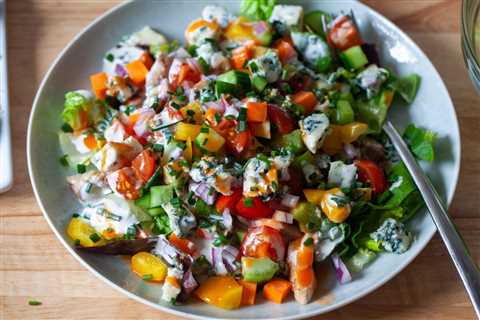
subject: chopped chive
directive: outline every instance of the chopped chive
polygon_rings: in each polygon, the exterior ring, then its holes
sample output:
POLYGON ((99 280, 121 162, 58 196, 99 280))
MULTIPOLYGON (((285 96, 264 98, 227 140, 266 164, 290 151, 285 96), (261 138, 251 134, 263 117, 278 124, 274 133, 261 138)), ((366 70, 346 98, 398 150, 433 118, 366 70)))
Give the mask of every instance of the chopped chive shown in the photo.
POLYGON ((177 124, 178 123, 182 121, 176 121, 178 122, 168 123, 170 124, 161 125, 157 127, 152 128, 152 131, 158 131, 166 128, 177 124))
POLYGON ((73 128, 67 123, 63 123, 62 127, 61 125, 61 130, 66 133, 70 133, 73 132, 73 128))
POLYGON ((114 58, 113 54, 109 53, 105 56, 105 59, 110 62, 111 62, 115 59, 114 58))
POLYGON ((193 117, 195 116, 195 111, 190 109, 189 108, 186 112, 188 116, 193 117))
POLYGON ((68 155, 63 155, 59 160, 62 166, 67 167, 69 166, 68 159, 68 155))
POLYGON ((89 236, 90 240, 91 240, 95 243, 97 242, 101 239, 100 236, 96 233, 94 233, 89 236))
POLYGON ((30 306, 37 306, 42 305, 42 302, 37 300, 29 300, 28 303, 30 306))
POLYGON ((183 150, 186 148, 186 144, 182 142, 176 142, 177 146, 183 150))
POLYGON ((202 58, 204 57, 200 57, 199 56, 198 61, 201 67, 204 74, 208 74, 210 70, 210 65, 205 61, 206 60, 202 58))
POLYGON ((200 130, 201 133, 209 133, 209 128, 204 126, 202 126, 200 130))
POLYGON ((125 110, 124 112, 127 116, 131 114, 132 112, 136 110, 136 107, 133 105, 128 105, 125 110))
POLYGON ((74 218, 78 218, 80 215, 77 213, 73 213, 72 216, 74 218))
POLYGON ((74 244, 76 246, 80 246, 80 240, 79 239, 75 239, 74 244))
POLYGON ((202 145, 206 145, 208 142, 208 138, 207 138, 203 141, 202 145))
POLYGON ((180 105, 174 102, 171 102, 171 106, 176 109, 178 110, 182 107, 180 105))
POLYGON ((142 278, 143 280, 148 281, 153 279, 153 275, 151 274, 145 274, 147 275, 143 275, 142 278))
POLYGON ((93 186, 93 184, 91 183, 87 183, 85 187, 85 191, 86 193, 90 193, 93 186))
POLYGON ((86 166, 83 164, 77 164, 77 173, 82 174, 86 172, 86 166))
POLYGON ((253 200, 251 198, 247 198, 245 199, 244 200, 244 205, 247 207, 253 207, 253 200))
POLYGON ((215 111, 214 118, 216 123, 218 124, 220 122, 221 118, 220 114, 216 112, 215 111))
POLYGON ((313 238, 310 237, 306 239, 303 243, 305 246, 309 246, 313 245, 314 241, 313 238))
POLYGON ((164 148, 162 144, 154 144, 153 146, 153 150, 159 152, 163 152, 164 150, 164 148))

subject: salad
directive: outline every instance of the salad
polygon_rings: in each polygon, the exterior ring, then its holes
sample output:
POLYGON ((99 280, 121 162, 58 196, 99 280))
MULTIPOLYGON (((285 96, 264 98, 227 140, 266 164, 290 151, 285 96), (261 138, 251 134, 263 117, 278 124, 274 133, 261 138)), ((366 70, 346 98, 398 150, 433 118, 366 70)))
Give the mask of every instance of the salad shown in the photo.
MULTIPOLYGON (((186 302, 191 296, 226 310, 255 304, 257 293, 276 304, 286 301, 291 293, 298 303, 306 304, 312 301, 319 279, 314 269, 321 263, 331 263, 341 284, 347 283, 381 253, 401 254, 408 250, 414 238, 405 223, 423 206, 423 201, 410 176, 381 129, 393 101, 413 103, 421 78, 415 74, 400 77, 380 63, 374 44, 365 42, 356 25, 353 14, 331 14, 319 11, 305 12, 300 5, 275 5, 274 1, 244 0, 238 17, 216 5, 205 6, 199 19, 186 26, 184 46, 175 40, 169 41, 161 34, 148 26, 126 37, 104 55, 103 70, 90 76, 91 89, 66 92, 59 139, 62 151, 61 164, 77 172, 66 179, 84 208, 69 218, 67 233, 77 249, 100 254, 131 255, 131 270, 145 281, 163 283, 161 300, 171 303, 186 302)), ((403 135, 418 159, 433 161, 435 133, 410 125, 403 135)))

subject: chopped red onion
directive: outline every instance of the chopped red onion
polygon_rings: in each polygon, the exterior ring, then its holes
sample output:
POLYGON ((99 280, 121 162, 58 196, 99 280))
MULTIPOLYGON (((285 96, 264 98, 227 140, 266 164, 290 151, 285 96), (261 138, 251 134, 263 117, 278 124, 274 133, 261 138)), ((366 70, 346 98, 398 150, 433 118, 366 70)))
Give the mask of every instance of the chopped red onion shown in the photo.
POLYGON ((124 67, 120 64, 116 64, 115 67, 114 72, 115 70, 115 74, 121 77, 126 77, 128 75, 127 72, 124 67))
POLYGON ((282 198, 281 204, 289 208, 294 208, 297 204, 300 198, 297 196, 286 193, 282 198))
POLYGON ((359 157, 360 155, 360 153, 358 149, 356 148, 351 144, 345 144, 344 146, 344 150, 346 155, 348 159, 354 159, 359 157))
POLYGON ((204 201, 209 205, 212 205, 215 201, 217 193, 218 192, 210 192, 210 187, 205 183, 198 183, 191 181, 189 186, 189 190, 191 191, 198 197, 204 201))
POLYGON ((259 22, 254 23, 253 27, 255 35, 261 35, 266 32, 268 28, 267 23, 263 21, 259 21, 259 22))
POLYGON ((239 253, 238 249, 232 246, 228 245, 223 247, 222 256, 222 261, 224 265, 228 272, 232 273, 236 271, 238 267, 236 263, 236 259, 237 259, 239 253))
POLYGON ((348 269, 341 259, 337 253, 332 253, 331 257, 336 274, 337 280, 342 284, 350 282, 352 279, 352 277, 348 269))
POLYGON ((195 58, 187 58, 186 61, 190 68, 198 73, 202 73, 202 69, 198 62, 195 58))
POLYGON ((229 209, 228 208, 224 209, 224 210, 222 214, 223 220, 223 224, 226 229, 226 230, 230 231, 232 229, 233 225, 233 219, 229 209))
POLYGON ((284 223, 291 224, 293 223, 293 215, 287 212, 279 210, 276 210, 273 215, 272 218, 273 220, 284 223))
POLYGON ((210 109, 210 108, 221 113, 225 112, 225 107, 220 103, 212 101, 208 101, 210 102, 206 102, 205 105, 206 106, 210 109))
POLYGON ((144 137, 148 135, 149 131, 149 126, 148 124, 151 118, 155 115, 155 111, 153 109, 149 108, 147 109, 141 109, 139 118, 138 119, 135 124, 133 130, 134 128, 135 134, 139 137, 144 137))
POLYGON ((219 275, 224 275, 228 273, 226 268, 223 262, 222 253, 224 248, 212 246, 211 249, 211 259, 212 265, 216 274, 219 275))
POLYGON ((281 169, 281 173, 280 175, 281 179, 279 180, 284 181, 289 181, 291 177, 290 178, 290 174, 288 169, 289 169, 288 167, 285 167, 281 169))
POLYGON ((285 229, 283 223, 273 219, 261 218, 263 219, 252 220, 250 224, 250 227, 257 227, 266 226, 279 230, 285 229))
POLYGON ((198 287, 198 283, 194 277, 191 270, 191 266, 184 274, 182 280, 182 288, 184 292, 188 295, 192 292, 198 287))

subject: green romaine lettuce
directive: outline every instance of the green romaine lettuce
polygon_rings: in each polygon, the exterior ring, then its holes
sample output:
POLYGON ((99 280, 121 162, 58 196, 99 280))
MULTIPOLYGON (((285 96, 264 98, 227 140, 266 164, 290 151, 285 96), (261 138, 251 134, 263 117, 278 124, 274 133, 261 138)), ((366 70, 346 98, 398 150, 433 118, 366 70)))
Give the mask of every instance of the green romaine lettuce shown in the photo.
POLYGON ((93 103, 93 99, 87 97, 79 92, 68 92, 65 97, 64 109, 62 113, 62 117, 63 121, 69 125, 74 130, 80 130, 85 128, 88 124, 88 119, 87 114, 92 107, 93 103))
POLYGON ((429 161, 434 161, 434 144, 436 139, 436 135, 433 131, 421 129, 416 127, 412 124, 407 126, 407 127, 403 135, 403 137, 409 146, 414 155, 419 159, 429 161))
POLYGON ((268 20, 272 12, 275 5, 275 0, 243 0, 241 5, 240 14, 242 16, 249 18, 253 20, 268 20))

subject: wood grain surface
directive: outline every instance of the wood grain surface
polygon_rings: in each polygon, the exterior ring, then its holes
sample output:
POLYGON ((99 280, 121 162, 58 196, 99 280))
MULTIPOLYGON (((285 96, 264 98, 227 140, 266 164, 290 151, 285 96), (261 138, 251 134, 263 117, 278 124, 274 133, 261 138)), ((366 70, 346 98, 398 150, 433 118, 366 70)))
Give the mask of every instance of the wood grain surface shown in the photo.
MULTIPOLYGON (((63 1, 45 0, 7 0, 8 45, 11 111, 12 118, 15 176, 14 189, 0 196, 0 319, 179 319, 158 311, 127 298, 90 274, 63 248, 46 223, 34 198, 26 166, 26 133, 28 117, 35 92, 49 65, 65 45, 93 19, 119 2, 111 0, 68 0, 63 1), (28 299, 42 300, 42 306, 28 306, 28 299)), ((480 198, 480 100, 475 92, 465 69, 460 47, 459 21, 460 0, 367 0, 367 4, 378 10, 409 34, 431 59, 445 81, 455 105, 460 124, 462 143, 462 165, 459 184, 450 212, 476 260, 480 262, 480 212, 477 206, 480 198)), ((474 313, 452 264, 438 236, 437 235, 415 261, 390 282, 366 297, 334 312, 321 316, 316 319, 474 319, 474 313)))

